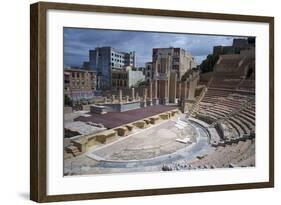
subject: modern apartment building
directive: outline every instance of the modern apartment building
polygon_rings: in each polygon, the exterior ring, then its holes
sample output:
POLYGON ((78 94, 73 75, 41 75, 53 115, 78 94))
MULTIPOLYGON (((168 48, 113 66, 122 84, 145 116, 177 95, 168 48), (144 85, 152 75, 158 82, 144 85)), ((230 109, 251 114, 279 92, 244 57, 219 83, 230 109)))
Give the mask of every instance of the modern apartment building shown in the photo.
MULTIPOLYGON (((194 57, 183 49, 181 48, 154 48, 153 53, 152 72, 148 75, 151 75, 150 80, 153 85, 155 92, 154 98, 159 99, 159 103, 163 104, 172 103, 176 103, 179 95, 178 87, 183 75, 188 71, 196 67, 196 63, 194 57)), ((149 63, 148 66, 149 69, 149 63)))
POLYGON ((136 56, 134 51, 132 52, 127 53, 125 52, 121 52, 111 47, 98 47, 94 50, 90 50, 89 53, 89 63, 90 69, 96 72, 99 76, 101 78, 102 84, 99 85, 103 86, 100 88, 110 88, 111 84, 111 73, 112 69, 121 69, 125 66, 129 66, 136 67, 136 56))
POLYGON ((115 89, 130 88, 145 80, 145 77, 142 71, 137 70, 133 70, 128 66, 127 68, 119 69, 113 69, 112 72, 112 87, 117 88, 115 89))
POLYGON ((68 95, 71 99, 75 101, 77 100, 90 98, 94 96, 94 92, 96 89, 96 73, 93 71, 86 70, 80 69, 64 69, 64 94, 68 95))
POLYGON ((152 78, 152 67, 153 63, 151 62, 146 62, 145 65, 145 79, 147 83, 150 83, 152 78))
MULTIPOLYGON (((171 65, 170 70, 175 72, 177 75, 178 80, 180 80, 183 75, 189 70, 196 67, 196 63, 194 57, 189 53, 183 49, 181 48, 175 48, 171 47, 169 48, 153 48, 153 63, 153 72, 157 72, 161 69, 161 65, 159 65, 159 59, 160 59, 165 56, 170 56, 171 65)), ((152 73, 153 76, 156 73, 152 73)))

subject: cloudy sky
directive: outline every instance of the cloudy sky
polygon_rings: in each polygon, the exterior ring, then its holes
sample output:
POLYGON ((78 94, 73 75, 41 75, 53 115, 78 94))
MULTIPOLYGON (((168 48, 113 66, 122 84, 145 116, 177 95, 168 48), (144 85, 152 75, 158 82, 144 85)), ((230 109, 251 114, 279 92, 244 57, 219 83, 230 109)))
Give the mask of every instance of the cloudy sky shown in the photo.
POLYGON ((218 45, 231 45, 234 37, 228 36, 199 35, 189 34, 176 34, 168 33, 146 32, 125 31, 107 30, 90 29, 68 28, 64 28, 64 66, 81 66, 83 62, 89 60, 88 54, 90 49, 94 49, 97 47, 110 46, 124 52, 135 51, 137 58, 137 66, 144 66, 144 63, 152 60, 152 48, 167 47, 179 47, 183 48, 192 54, 195 58, 198 65, 208 54, 212 53, 213 46, 218 45))

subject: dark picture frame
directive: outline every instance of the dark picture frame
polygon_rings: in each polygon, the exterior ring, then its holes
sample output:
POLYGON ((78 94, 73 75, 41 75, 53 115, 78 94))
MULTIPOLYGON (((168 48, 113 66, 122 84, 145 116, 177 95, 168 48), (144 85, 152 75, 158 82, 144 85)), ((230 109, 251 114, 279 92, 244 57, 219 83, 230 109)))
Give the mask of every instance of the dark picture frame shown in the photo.
POLYGON ((67 201, 74 200, 99 199, 104 198, 127 197, 184 193, 217 191, 274 187, 274 17, 225 14, 214 13, 196 12, 135 8, 74 4, 39 2, 30 6, 30 199, 39 202, 67 201), (51 9, 55 10, 110 13, 144 15, 164 17, 176 17, 202 19, 227 20, 233 21, 266 23, 269 24, 269 105, 269 180, 265 182, 249 183, 187 187, 167 188, 138 190, 90 193, 79 193, 64 195, 47 195, 47 150, 46 146, 47 136, 47 82, 46 51, 47 43, 46 23, 47 11, 51 9))

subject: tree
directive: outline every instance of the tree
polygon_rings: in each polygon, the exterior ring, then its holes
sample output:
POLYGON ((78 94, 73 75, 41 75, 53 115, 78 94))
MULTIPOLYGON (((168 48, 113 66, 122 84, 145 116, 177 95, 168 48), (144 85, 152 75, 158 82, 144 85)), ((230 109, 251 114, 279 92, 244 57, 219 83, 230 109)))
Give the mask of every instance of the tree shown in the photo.
POLYGON ((147 86, 147 82, 144 80, 139 80, 136 84, 135 86, 137 87, 146 86, 147 86))
POLYGON ((183 75, 181 79, 181 81, 186 81, 189 76, 193 71, 191 68, 190 70, 186 71, 183 75))
POLYGON ((217 55, 211 54, 210 53, 204 61, 203 60, 200 66, 200 68, 203 74, 204 73, 213 71, 213 69, 215 65, 219 58, 219 56, 217 55))
POLYGON ((71 98, 67 95, 65 93, 64 98, 64 105, 71 106, 72 106, 72 102, 71 98))

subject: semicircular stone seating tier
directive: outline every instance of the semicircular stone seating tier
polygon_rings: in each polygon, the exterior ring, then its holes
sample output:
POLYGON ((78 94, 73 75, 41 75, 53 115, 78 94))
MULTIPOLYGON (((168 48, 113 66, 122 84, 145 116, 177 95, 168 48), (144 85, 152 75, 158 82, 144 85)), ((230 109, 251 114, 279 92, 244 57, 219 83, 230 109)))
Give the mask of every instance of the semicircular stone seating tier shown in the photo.
POLYGON ((206 93, 204 97, 200 103, 199 103, 197 111, 193 113, 193 117, 200 119, 215 127, 218 131, 222 140, 235 139, 243 139, 246 137, 252 136, 255 131, 255 108, 254 95, 252 94, 237 93, 233 90, 234 91, 229 91, 214 89, 210 88, 206 93))

